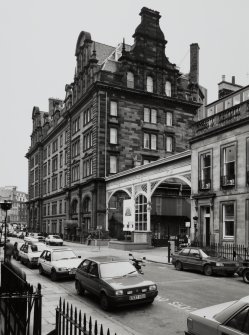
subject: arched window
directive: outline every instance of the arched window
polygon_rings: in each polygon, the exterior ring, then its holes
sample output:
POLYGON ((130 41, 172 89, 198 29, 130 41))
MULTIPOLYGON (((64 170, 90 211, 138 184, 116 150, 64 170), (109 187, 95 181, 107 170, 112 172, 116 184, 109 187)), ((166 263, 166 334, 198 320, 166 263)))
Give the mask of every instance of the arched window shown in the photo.
POLYGON ((71 206, 72 214, 77 214, 78 212, 78 202, 75 198, 75 201, 74 199, 71 206))
POLYGON ((83 205, 83 209, 85 213, 90 212, 91 212, 91 201, 89 197, 88 197, 86 198, 85 199, 83 205))
POLYGON ((165 87, 165 94, 170 97, 171 97, 171 82, 167 81, 166 80, 165 87))
POLYGON ((153 78, 149 76, 147 76, 146 87, 148 92, 153 92, 153 78))
POLYGON ((134 88, 134 74, 131 72, 127 72, 127 87, 130 88, 134 88))
POLYGON ((135 207, 135 230, 140 231, 147 231, 147 199, 144 195, 140 195, 136 198, 135 207))

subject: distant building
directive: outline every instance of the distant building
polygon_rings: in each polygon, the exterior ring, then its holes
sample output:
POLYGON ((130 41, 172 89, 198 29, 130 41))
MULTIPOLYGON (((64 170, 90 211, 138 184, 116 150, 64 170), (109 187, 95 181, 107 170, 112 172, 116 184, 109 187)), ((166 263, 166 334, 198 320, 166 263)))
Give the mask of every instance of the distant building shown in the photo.
MULTIPOLYGON (((26 156, 29 161, 29 229, 65 234, 76 238, 99 227, 106 229, 106 218, 110 212, 106 204, 106 178, 122 172, 188 150, 189 140, 192 136, 192 125, 204 97, 199 86, 199 48, 197 43, 191 45, 191 72, 186 76, 182 76, 175 64, 171 63, 165 55, 165 47, 167 43, 159 25, 160 16, 158 12, 143 7, 140 14, 141 21, 134 33, 134 44, 129 46, 124 41, 115 48, 92 40, 90 33, 81 31, 76 46, 76 68, 73 82, 65 87, 66 95, 64 100, 49 98, 49 112, 40 111, 39 107, 34 107, 32 115, 33 127, 31 138, 31 145, 26 156)), ((165 194, 180 194, 181 185, 173 181, 171 187, 165 187, 165 194)), ((144 215, 143 223, 135 225, 138 230, 147 231, 146 220, 144 215)), ((118 196, 110 200, 110 206, 124 200, 124 195, 118 196)), ((177 209, 169 217, 177 216, 181 203, 170 207, 177 209)), ((188 185, 184 193, 189 199, 190 189, 188 185)), ((139 200, 146 206, 146 199, 140 195, 139 200)), ((188 206, 186 213, 190 213, 190 203, 188 206)), ((165 210, 164 222, 167 221, 165 210)), ((141 212, 137 217, 141 218, 141 212)), ((138 205, 139 210, 143 207, 138 205)))
POLYGON ((223 81, 219 84, 219 99, 206 106, 206 117, 195 123, 195 136, 191 139, 192 163, 192 174, 191 178, 192 190, 192 216, 197 216, 196 225, 197 232, 192 226, 192 237, 196 236, 197 240, 205 245, 210 245, 210 243, 220 243, 224 244, 229 243, 249 245, 249 86, 242 87, 235 84, 235 77, 232 78, 232 82, 228 83, 223 76, 223 81))
MULTIPOLYGON (((0 202, 4 202, 6 200, 11 202, 12 204, 12 208, 8 211, 7 212, 7 222, 11 224, 27 224, 27 206, 28 196, 29 195, 24 192, 18 191, 16 186, 7 186, 3 187, 0 187, 0 202)), ((5 211, 0 210, 0 223, 5 222, 5 211)))

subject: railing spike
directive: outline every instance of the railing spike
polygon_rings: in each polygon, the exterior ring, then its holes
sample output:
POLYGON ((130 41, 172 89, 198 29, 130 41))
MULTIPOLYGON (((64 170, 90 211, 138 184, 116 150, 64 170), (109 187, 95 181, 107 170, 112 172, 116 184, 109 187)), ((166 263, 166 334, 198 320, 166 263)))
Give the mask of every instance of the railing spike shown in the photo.
POLYGON ((84 313, 83 322, 83 326, 85 332, 86 329, 86 314, 84 313))
POLYGON ((108 335, 110 335, 110 331, 108 327, 107 334, 108 335))
POLYGON ((63 313, 65 313, 65 298, 63 301, 63 313))
POLYGON ((71 303, 70 312, 70 318, 73 318, 73 307, 71 303))
POLYGON ((101 323, 100 331, 100 335, 104 335, 103 331, 103 327, 101 323))
POLYGON ((83 326, 82 325, 82 320, 81 309, 79 312, 79 327, 83 326))
POLYGON ((97 320, 95 320, 94 331, 94 335, 97 335, 98 333, 98 329, 97 320))
POLYGON ((89 334, 92 334, 92 319, 90 315, 89 324, 89 334))

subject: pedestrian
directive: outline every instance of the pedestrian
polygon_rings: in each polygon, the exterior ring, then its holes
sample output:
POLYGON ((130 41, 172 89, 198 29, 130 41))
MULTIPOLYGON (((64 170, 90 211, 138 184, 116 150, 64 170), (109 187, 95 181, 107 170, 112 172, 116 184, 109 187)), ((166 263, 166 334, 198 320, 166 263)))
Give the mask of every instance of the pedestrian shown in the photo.
POLYGON ((11 260, 11 256, 13 255, 14 251, 14 246, 11 242, 7 242, 5 246, 5 260, 8 262, 12 261, 11 260))
POLYGON ((91 243, 92 237, 91 233, 90 233, 87 238, 87 245, 90 245, 91 243))

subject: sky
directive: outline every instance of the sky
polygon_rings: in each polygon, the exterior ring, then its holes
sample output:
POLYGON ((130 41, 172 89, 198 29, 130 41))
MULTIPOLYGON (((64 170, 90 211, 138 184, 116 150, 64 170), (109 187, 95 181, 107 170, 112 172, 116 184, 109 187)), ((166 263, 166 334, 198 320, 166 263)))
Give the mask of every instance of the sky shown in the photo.
POLYGON ((0 0, 0 90, 1 94, 0 143, 0 186, 17 186, 19 191, 28 192, 28 161, 25 157, 30 145, 30 137, 32 130, 32 108, 37 105, 42 111, 48 111, 48 97, 65 99, 65 85, 73 81, 75 63, 75 50, 77 39, 81 31, 86 31, 90 33, 93 40, 115 47, 124 39, 127 44, 133 44, 132 36, 141 19, 139 15, 142 6, 161 12, 160 26, 168 42, 166 46, 166 55, 170 61, 180 67, 182 73, 189 72, 190 59, 189 46, 193 43, 198 43, 200 48, 199 60, 200 84, 208 89, 208 103, 217 99, 217 85, 221 80, 222 75, 226 75, 226 80, 231 82, 231 77, 235 75, 236 83, 244 86, 249 84, 249 63, 248 22, 249 0, 94 0, 90 1, 82 0, 0 0))

